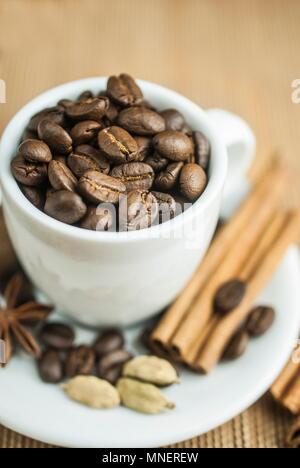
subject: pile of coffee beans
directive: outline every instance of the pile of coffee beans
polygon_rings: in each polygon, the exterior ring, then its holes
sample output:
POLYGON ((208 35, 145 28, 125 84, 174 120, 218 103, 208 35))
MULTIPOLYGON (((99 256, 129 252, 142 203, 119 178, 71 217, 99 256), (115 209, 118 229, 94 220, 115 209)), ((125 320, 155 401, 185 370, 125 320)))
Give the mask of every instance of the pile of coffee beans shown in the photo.
POLYGON ((41 329, 39 335, 39 340, 44 348, 43 352, 38 362, 38 369, 40 377, 44 382, 51 383, 57 383, 62 381, 66 378, 70 378, 80 375, 95 375, 115 385, 122 372, 123 365, 134 356, 124 349, 125 343, 123 335, 120 331, 115 329, 107 330, 97 337, 94 343, 90 345, 86 344, 82 344, 78 346, 74 345, 75 335, 74 330, 69 325, 59 322, 48 322, 41 329))
POLYGON ((18 151, 11 164, 11 170, 23 193, 34 206, 59 221, 86 229, 104 231, 127 231, 143 229, 168 220, 179 214, 197 200, 206 189, 210 156, 210 145, 207 139, 201 132, 192 130, 181 113, 175 109, 157 110, 145 100, 141 90, 133 78, 126 74, 108 78, 107 88, 96 96, 90 91, 83 92, 76 100, 62 99, 53 107, 44 109, 32 117, 24 133, 18 151))

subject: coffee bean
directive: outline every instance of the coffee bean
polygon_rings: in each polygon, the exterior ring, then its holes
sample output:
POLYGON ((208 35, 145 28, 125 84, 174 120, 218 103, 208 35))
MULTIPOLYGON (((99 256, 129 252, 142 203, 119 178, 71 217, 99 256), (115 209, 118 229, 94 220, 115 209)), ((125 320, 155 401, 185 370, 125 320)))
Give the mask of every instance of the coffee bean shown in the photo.
POLYGON ((124 364, 131 359, 132 359, 132 354, 127 351, 122 349, 119 349, 114 351, 103 356, 99 361, 97 367, 97 373, 100 378, 104 378, 103 377, 107 371, 109 369, 118 365, 122 365, 124 364))
POLYGON ((205 171, 208 169, 210 158, 210 144, 208 140, 202 132, 196 131, 197 132, 193 132, 193 138, 195 149, 195 162, 201 166, 205 171))
POLYGON ((101 357, 114 351, 121 349, 124 345, 124 338, 122 334, 119 330, 114 329, 110 329, 103 332, 96 340, 93 347, 98 357, 101 357))
POLYGON ((63 106, 59 105, 53 107, 44 109, 33 116, 30 121, 28 125, 28 129, 32 131, 37 132, 38 130, 38 126, 41 121, 46 119, 63 127, 64 127, 66 122, 65 117, 65 110, 63 106))
POLYGON ((169 163, 171 161, 167 160, 169 159, 163 158, 157 153, 154 153, 154 154, 146 158, 145 163, 151 166, 154 171, 156 173, 161 171, 165 169, 169 163))
POLYGON ((170 195, 168 194, 155 191, 151 192, 155 197, 158 203, 159 219, 160 223, 162 223, 171 219, 174 218, 176 211, 176 202, 174 198, 170 195))
POLYGON ((67 108, 66 113, 69 118, 76 121, 82 121, 91 120, 101 122, 102 117, 105 115, 109 107, 109 99, 105 97, 97 97, 99 98, 90 99, 80 102, 74 103, 74 105, 67 108))
POLYGON ((104 372, 101 372, 101 378, 105 380, 106 380, 113 385, 115 385, 119 379, 121 377, 123 368, 123 364, 119 364, 121 365, 117 365, 108 369, 104 372))
POLYGON ((75 193, 68 190, 62 190, 58 191, 47 193, 47 196, 44 210, 46 214, 58 220, 67 224, 73 224, 77 222, 82 219, 86 212, 87 208, 79 195, 75 193))
POLYGON ((176 131, 172 130, 167 130, 160 133, 153 138, 153 145, 155 149, 161 156, 174 161, 184 161, 188 159, 190 155, 192 155, 194 150, 192 141, 188 136, 181 132, 176 131))
POLYGON ((21 138, 20 143, 21 143, 27 140, 37 140, 38 138, 37 132, 29 130, 30 129, 26 128, 23 133, 21 138))
POLYGON ((176 212, 175 216, 177 216, 188 210, 188 209, 192 207, 192 202, 182 195, 177 193, 178 192, 174 192, 172 195, 176 203, 176 212))
POLYGON ((143 95, 141 90, 135 81, 130 75, 126 74, 122 74, 118 76, 113 76, 109 77, 107 84, 107 93, 109 97, 122 106, 128 107, 126 106, 138 105, 142 103, 143 99, 143 95))
POLYGON ((183 162, 176 162, 168 165, 165 170, 161 172, 156 176, 155 181, 155 187, 159 190, 166 192, 171 191, 175 186, 179 177, 181 171, 184 164, 183 162))
POLYGON ((253 309, 250 313, 249 317, 246 324, 246 329, 251 336, 260 336, 267 332, 272 325, 275 319, 275 311, 272 307, 266 306, 258 306, 253 309))
POLYGON ((95 354, 93 349, 90 346, 82 345, 77 347, 70 350, 66 358, 65 368, 65 372, 66 376, 70 378, 74 377, 78 375, 91 375, 94 367, 95 361, 95 354))
POLYGON ((134 138, 138 146, 138 161, 143 161, 150 155, 152 147, 151 143, 151 139, 150 137, 140 136, 135 136, 134 138))
POLYGON ((39 188, 22 185, 21 188, 23 193, 28 200, 37 208, 41 210, 42 210, 44 206, 45 200, 44 194, 38 189, 39 188))
POLYGON ((184 128, 185 124, 185 120, 183 116, 180 112, 175 109, 167 109, 159 113, 164 118, 165 122, 166 130, 180 131, 184 128))
POLYGON ((72 140, 68 133, 59 125, 55 123, 48 120, 43 120, 39 123, 38 130, 38 134, 40 139, 47 143, 47 144, 54 153, 63 154, 69 154, 72 150, 72 140))
POLYGON ((234 279, 222 284, 216 292, 214 300, 214 304, 216 311, 222 313, 226 313, 236 308, 241 302, 246 292, 246 283, 238 279, 234 279))
POLYGON ((182 169, 180 175, 179 183, 181 192, 188 200, 193 201, 197 200, 202 193, 205 189, 207 184, 207 177, 203 169, 199 165, 191 163, 187 163, 182 169))
POLYGON ((110 230, 113 225, 114 221, 114 215, 109 207, 102 207, 101 205, 97 207, 91 206, 89 207, 86 214, 80 223, 80 227, 86 229, 98 231, 106 231, 110 230))
POLYGON ((126 188, 124 184, 119 180, 107 175, 101 173, 96 171, 88 171, 81 177, 79 181, 78 188, 81 193, 85 198, 93 203, 103 202, 117 204, 119 201, 119 197, 126 192, 126 188))
POLYGON ((48 170, 48 174, 49 180, 52 186, 56 190, 64 190, 75 191, 77 183, 77 179, 73 174, 68 167, 59 161, 53 160, 49 163, 48 170))
POLYGON ((47 322, 42 328, 39 333, 39 337, 43 344, 52 348, 59 350, 63 350, 68 349, 72 347, 75 336, 74 331, 70 326, 61 322, 47 322))
POLYGON ((17 181, 27 186, 38 186, 42 184, 46 180, 47 176, 47 165, 43 163, 31 162, 25 160, 22 156, 18 154, 11 162, 11 169, 14 176, 17 181))
POLYGON ((51 161, 52 155, 49 146, 43 142, 39 140, 34 139, 30 139, 23 142, 19 147, 19 154, 24 157, 27 161, 32 162, 36 162, 47 163, 51 161))
POLYGON ((101 124, 98 122, 90 120, 80 122, 75 125, 72 129, 70 133, 74 145, 79 145, 83 144, 88 143, 94 139, 98 134, 101 129, 103 128, 101 124))
POLYGON ((74 101, 69 99, 62 99, 58 102, 58 106, 60 106, 64 108, 65 109, 73 105, 74 103, 74 101))
POLYGON ((94 96, 92 91, 90 90, 86 90, 84 91, 78 96, 77 101, 87 101, 85 100, 93 99, 94 96))
POLYGON ((120 165, 113 168, 111 172, 111 176, 118 179, 122 181, 126 187, 127 192, 134 190, 149 190, 153 183, 154 176, 154 172, 150 165, 140 162, 133 162, 120 165))
POLYGON ((121 111, 118 117, 118 124, 125 129, 130 132, 134 133, 138 135, 154 135, 165 130, 165 123, 163 118, 157 113, 149 109, 141 107, 131 107, 121 111))
POLYGON ((111 126, 113 127, 106 128, 101 131, 98 136, 98 140, 99 148, 101 149, 108 159, 118 164, 121 163, 133 161, 137 159, 138 155, 138 147, 136 142, 132 136, 125 130, 121 128, 116 126, 111 126))
POLYGON ((62 155, 56 154, 52 156, 55 161, 58 161, 65 165, 67 165, 67 157, 66 155, 62 155))
POLYGON ((68 159, 68 164, 71 169, 77 177, 81 177, 86 172, 90 170, 96 170, 108 175, 110 171, 110 163, 102 153, 98 150, 89 145, 80 145, 75 149, 74 159, 71 154, 68 159))
POLYGON ((63 367, 63 363, 59 353, 52 349, 46 349, 43 353, 38 362, 38 368, 39 374, 42 380, 47 383, 59 383, 63 379, 64 375, 63 367))
POLYGON ((126 231, 139 230, 151 227, 155 220, 158 214, 158 204, 156 198, 150 193, 146 191, 135 190, 129 193, 128 196, 121 200, 120 205, 120 210, 119 214, 120 220, 120 230, 126 231))
POLYGON ((231 340, 226 348, 224 352, 223 359, 229 360, 233 360, 238 358, 242 356, 245 352, 247 348, 249 341, 249 337, 248 333, 244 330, 240 330, 242 331, 237 332, 231 340))

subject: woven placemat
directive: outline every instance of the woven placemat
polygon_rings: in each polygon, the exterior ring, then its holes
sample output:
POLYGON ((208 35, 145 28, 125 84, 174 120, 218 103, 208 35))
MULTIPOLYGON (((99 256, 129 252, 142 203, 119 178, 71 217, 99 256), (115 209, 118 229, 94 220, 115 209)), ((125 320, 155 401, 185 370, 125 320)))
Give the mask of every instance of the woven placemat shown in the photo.
MULTIPOLYGON (((204 435, 170 446, 173 448, 280 448, 284 447, 285 436, 288 428, 292 421, 292 417, 275 403, 270 395, 268 394, 246 411, 229 422, 218 428, 204 435)), ((51 448, 53 446, 42 443, 16 433, 0 425, 0 448, 51 448)))

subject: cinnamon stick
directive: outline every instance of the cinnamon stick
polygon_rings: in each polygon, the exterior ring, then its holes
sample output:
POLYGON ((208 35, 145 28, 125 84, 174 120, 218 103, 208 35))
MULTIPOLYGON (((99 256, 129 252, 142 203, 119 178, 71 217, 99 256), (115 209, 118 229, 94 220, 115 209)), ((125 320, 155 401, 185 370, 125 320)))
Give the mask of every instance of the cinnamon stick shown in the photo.
POLYGON ((249 283, 246 294, 241 305, 227 316, 220 321, 214 330, 199 357, 196 364, 199 369, 205 373, 210 372, 220 359, 228 342, 241 323, 247 316, 254 300, 264 287, 279 264, 289 245, 295 241, 297 237, 300 224, 300 220, 299 211, 290 213, 287 217, 285 225, 280 235, 268 252, 255 274, 249 283))
POLYGON ((282 399, 282 405, 286 408, 292 413, 296 415, 300 414, 300 375, 298 375, 298 378, 296 378, 288 389, 286 393, 282 399))
POLYGON ((201 293, 192 306, 189 312, 175 334, 171 339, 172 348, 179 354, 184 361, 188 359, 191 361, 197 356, 191 356, 191 349, 195 349, 198 338, 206 324, 209 320, 213 313, 212 300, 216 291, 220 285, 238 275, 252 253, 262 234, 273 218, 276 207, 282 195, 284 186, 284 181, 280 178, 269 194, 266 195, 263 203, 260 202, 252 219, 248 219, 248 223, 247 228, 243 229, 238 240, 236 240, 225 260, 219 265, 217 270, 203 289, 201 293))
POLYGON ((177 330, 199 292, 215 272, 219 265, 227 255, 232 245, 237 242, 241 232, 247 229, 250 220, 255 218, 257 207, 261 205, 262 200, 267 203, 268 199, 273 197, 273 188, 281 184, 282 178, 282 171, 275 167, 264 173, 259 182, 246 200, 238 210, 229 223, 223 227, 216 237, 211 246, 207 255, 203 260, 194 276, 181 294, 165 314, 152 334, 152 339, 157 341, 166 347, 177 330))
POLYGON ((300 448, 300 416, 293 424, 289 431, 288 432, 286 439, 286 444, 288 448, 300 448))
POLYGON ((295 380, 299 376, 300 379, 300 363, 295 363, 291 358, 286 366, 272 386, 270 391, 272 395, 275 399, 281 403, 283 398, 287 393, 295 380))
MULTIPOLYGON (((284 224, 286 217, 284 213, 278 212, 273 217, 271 222, 263 234, 262 233, 259 241, 254 251, 250 251, 249 257, 238 276, 242 279, 246 281, 250 280, 259 264, 272 244, 278 236, 284 224)), ((189 350, 185 360, 188 365, 193 368, 194 366, 194 361, 201 351, 208 337, 222 317, 218 314, 214 313, 207 323, 204 329, 200 334, 194 344, 189 350)))

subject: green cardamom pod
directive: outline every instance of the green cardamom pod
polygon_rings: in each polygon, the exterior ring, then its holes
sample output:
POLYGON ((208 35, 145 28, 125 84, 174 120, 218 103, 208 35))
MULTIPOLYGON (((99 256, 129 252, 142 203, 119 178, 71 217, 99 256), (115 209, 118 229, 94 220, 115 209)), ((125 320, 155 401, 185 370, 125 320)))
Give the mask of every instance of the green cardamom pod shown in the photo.
POLYGON ((123 369, 123 376, 132 378, 136 379, 156 385, 161 386, 165 386, 181 382, 178 378, 177 373, 175 369, 167 360, 163 359, 153 356, 146 355, 144 356, 139 356, 132 359, 126 363, 123 369))
POLYGON ((67 395, 72 399, 80 403, 96 409, 107 408, 112 408, 120 404, 120 398, 116 388, 106 381, 93 376, 76 376, 67 383, 61 386, 67 395))
POLYGON ((120 395, 122 404, 127 407, 139 412, 150 414, 157 414, 166 409, 171 409, 176 408, 174 404, 168 401, 159 389, 153 385, 128 378, 120 378, 117 384, 117 389, 120 395))

